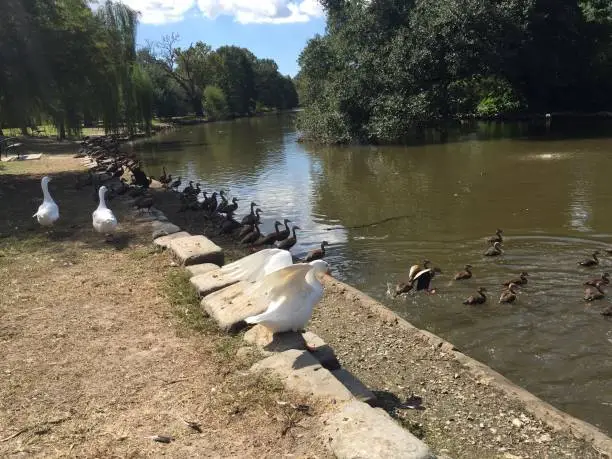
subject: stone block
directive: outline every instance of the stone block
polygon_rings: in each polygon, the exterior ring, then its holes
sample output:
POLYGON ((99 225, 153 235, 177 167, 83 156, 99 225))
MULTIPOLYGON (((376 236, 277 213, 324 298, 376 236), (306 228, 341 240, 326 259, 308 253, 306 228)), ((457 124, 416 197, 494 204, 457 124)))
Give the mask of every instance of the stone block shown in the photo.
POLYGON ((201 297, 204 297, 212 293, 235 284, 239 281, 235 280, 229 279, 222 274, 221 270, 216 270, 205 273, 196 275, 191 278, 191 282, 198 292, 201 297))
POLYGON ((309 331, 302 334, 308 349, 315 358, 320 362, 322 366, 331 371, 338 369, 341 367, 333 348, 326 343, 317 335, 309 331))
POLYGON ((180 227, 171 223, 157 220, 151 223, 152 235, 153 239, 156 239, 160 237, 170 235, 181 231, 180 227))
POLYGON ((176 239, 187 237, 191 236, 191 234, 187 232, 177 232, 168 235, 157 238, 154 240, 154 244, 160 247, 167 248, 169 247, 170 242, 176 239))
POLYGON ((269 354, 281 352, 291 349, 306 350, 306 344, 301 334, 296 332, 272 333, 269 329, 259 323, 245 333, 243 340, 261 348, 265 353, 269 354))
POLYGON ((370 404, 376 400, 376 396, 356 377, 349 371, 343 368, 332 370, 331 372, 352 394, 357 400, 370 404))
POLYGON ((348 402, 354 398, 348 389, 343 385, 327 370, 321 366, 319 362, 306 351, 291 349, 274 355, 254 364, 251 368, 252 372, 268 371, 279 377, 287 389, 309 397, 313 397, 329 401, 342 402, 348 402))
POLYGON ((175 258, 179 261, 181 265, 186 266, 204 263, 213 263, 220 266, 224 264, 224 254, 222 249, 207 238, 201 235, 185 237, 172 240, 169 245, 169 248, 175 258))
POLYGON ((243 294, 244 288, 252 284, 241 281, 235 284, 213 293, 207 296, 202 300, 201 304, 206 313, 215 320, 221 329, 228 332, 235 332, 247 326, 243 320, 252 315, 256 315, 264 312, 267 308, 267 303, 259 301, 254 301, 243 294))
POLYGON ((363 402, 353 401, 343 406, 341 410, 328 416, 325 420, 324 434, 334 455, 339 459, 360 459, 364 458, 381 459, 436 459, 427 446, 427 445, 403 428, 384 411, 378 408, 373 408, 363 402))
POLYGON ((197 276, 203 274, 219 269, 218 265, 211 263, 205 263, 201 264, 193 265, 186 267, 187 271, 193 276, 197 276))

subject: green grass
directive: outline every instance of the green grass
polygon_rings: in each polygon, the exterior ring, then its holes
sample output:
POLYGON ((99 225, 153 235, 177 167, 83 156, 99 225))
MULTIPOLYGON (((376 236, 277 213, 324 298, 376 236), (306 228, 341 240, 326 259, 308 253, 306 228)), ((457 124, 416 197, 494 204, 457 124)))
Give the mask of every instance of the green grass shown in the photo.
POLYGON ((196 291, 189 281, 189 274, 184 271, 181 270, 169 272, 166 278, 164 286, 164 293, 172 307, 172 311, 181 326, 192 331, 203 333, 208 333, 214 330, 214 325, 211 320, 204 316, 200 304, 200 300, 196 291))

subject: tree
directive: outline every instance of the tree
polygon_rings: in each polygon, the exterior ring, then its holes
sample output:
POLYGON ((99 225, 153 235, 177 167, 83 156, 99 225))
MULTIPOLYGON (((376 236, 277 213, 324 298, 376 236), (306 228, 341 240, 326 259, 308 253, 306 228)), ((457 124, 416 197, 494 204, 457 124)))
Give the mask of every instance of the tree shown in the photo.
POLYGON ((211 119, 218 120, 227 118, 229 114, 229 109, 226 97, 222 90, 218 87, 209 85, 204 90, 204 99, 203 104, 207 114, 211 119))
POLYGON ((214 85, 222 89, 226 96, 230 112, 235 116, 241 116, 251 114, 255 107, 256 92, 255 83, 255 74, 253 66, 256 59, 248 50, 234 46, 224 46, 217 49, 213 54, 211 61, 213 80, 214 85))

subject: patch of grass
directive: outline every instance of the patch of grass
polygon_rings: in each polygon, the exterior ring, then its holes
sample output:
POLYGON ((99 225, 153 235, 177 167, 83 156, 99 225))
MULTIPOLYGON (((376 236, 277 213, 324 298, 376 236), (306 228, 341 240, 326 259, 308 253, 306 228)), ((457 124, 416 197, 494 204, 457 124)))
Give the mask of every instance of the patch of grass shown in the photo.
POLYGON ((395 418, 400 425, 404 428, 411 432, 416 438, 423 440, 426 435, 426 430, 423 424, 419 422, 410 419, 404 416, 397 416, 396 414, 395 418))
POLYGON ((181 270, 168 272, 164 285, 164 293, 172 307, 172 312, 178 320, 181 326, 192 331, 206 333, 214 329, 214 326, 208 318, 204 316, 200 304, 200 300, 196 291, 189 281, 189 274, 181 270))
POLYGON ((158 253, 161 251, 161 248, 156 246, 145 246, 143 247, 138 247, 134 249, 129 252, 129 257, 136 261, 140 261, 158 253))

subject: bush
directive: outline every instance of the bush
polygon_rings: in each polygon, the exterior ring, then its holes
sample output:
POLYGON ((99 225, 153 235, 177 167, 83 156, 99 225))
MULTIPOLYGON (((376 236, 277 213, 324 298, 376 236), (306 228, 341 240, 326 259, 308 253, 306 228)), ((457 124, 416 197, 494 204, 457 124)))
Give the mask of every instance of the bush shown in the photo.
POLYGON ((225 119, 229 117, 229 108, 226 96, 221 88, 214 86, 208 86, 204 89, 203 96, 203 106, 209 118, 214 120, 225 119))

